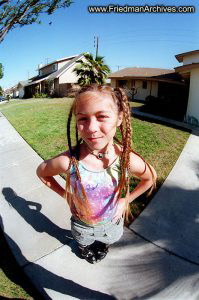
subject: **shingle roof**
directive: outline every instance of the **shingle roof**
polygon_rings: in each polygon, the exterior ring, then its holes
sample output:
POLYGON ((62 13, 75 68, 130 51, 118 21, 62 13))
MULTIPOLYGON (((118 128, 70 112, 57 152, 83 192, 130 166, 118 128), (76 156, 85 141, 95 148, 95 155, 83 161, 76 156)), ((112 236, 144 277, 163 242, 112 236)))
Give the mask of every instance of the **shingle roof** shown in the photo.
POLYGON ((47 67, 48 66, 54 64, 58 62, 61 62, 67 60, 68 61, 78 56, 79 55, 72 55, 74 56, 65 57, 51 62, 47 64, 43 65, 40 67, 39 66, 39 70, 40 70, 47 67))
POLYGON ((38 83, 42 81, 47 79, 50 80, 57 78, 58 78, 78 60, 83 56, 82 52, 81 54, 76 56, 72 59, 66 62, 66 64, 58 70, 52 73, 46 75, 40 76, 39 75, 32 78, 32 81, 27 84, 26 86, 27 86, 38 83))
POLYGON ((19 81, 17 87, 20 83, 21 86, 26 86, 26 83, 27 85, 29 81, 27 80, 23 81, 19 81))
POLYGON ((163 75, 168 74, 174 73, 176 72, 172 69, 168 69, 152 68, 147 68, 134 67, 130 68, 126 68, 113 73, 109 75, 109 78, 118 78, 125 77, 123 78, 132 77, 151 77, 163 75))
POLYGON ((52 79, 60 77, 66 70, 70 67, 78 60, 84 55, 82 54, 80 54, 69 61, 61 68, 55 72, 50 74, 48 78, 48 79, 52 79))

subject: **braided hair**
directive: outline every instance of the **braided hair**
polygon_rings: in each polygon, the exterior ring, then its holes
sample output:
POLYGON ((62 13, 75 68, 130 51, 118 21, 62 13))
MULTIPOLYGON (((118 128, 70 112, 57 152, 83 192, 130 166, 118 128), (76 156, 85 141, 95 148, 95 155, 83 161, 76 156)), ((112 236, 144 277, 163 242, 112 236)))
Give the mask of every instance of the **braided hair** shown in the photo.
MULTIPOLYGON (((153 182, 154 183, 149 192, 151 192, 155 185, 155 181, 153 173, 150 166, 139 154, 132 150, 132 136, 131 115, 130 108, 127 96, 124 90, 120 87, 112 88, 106 85, 98 85, 94 84, 86 86, 82 87, 76 95, 75 100, 70 110, 67 123, 67 137, 69 150, 71 158, 70 167, 72 163, 75 168, 77 179, 75 183, 75 191, 77 188, 77 182, 79 182, 85 202, 84 203, 84 207, 78 200, 78 205, 87 217, 91 212, 85 190, 81 182, 81 177, 78 169, 79 151, 79 146, 82 140, 78 138, 78 130, 76 124, 76 143, 75 147, 72 147, 71 140, 71 126, 72 116, 75 111, 77 102, 80 96, 84 93, 88 92, 99 93, 103 95, 107 95, 111 96, 118 109, 118 113, 123 111, 123 116, 121 125, 119 126, 119 130, 121 133, 121 141, 115 135, 114 141, 122 147, 122 152, 120 162, 121 175, 120 176, 119 185, 117 189, 118 191, 118 201, 124 192, 125 204, 125 209, 123 213, 125 217, 127 223, 131 214, 129 202, 130 170, 130 153, 132 152, 139 156, 145 163, 145 168, 144 173, 147 165, 151 171, 153 182)), ((69 191, 70 187, 70 174, 67 174, 66 187, 66 194, 68 203, 71 208, 71 204, 72 205, 69 191)))

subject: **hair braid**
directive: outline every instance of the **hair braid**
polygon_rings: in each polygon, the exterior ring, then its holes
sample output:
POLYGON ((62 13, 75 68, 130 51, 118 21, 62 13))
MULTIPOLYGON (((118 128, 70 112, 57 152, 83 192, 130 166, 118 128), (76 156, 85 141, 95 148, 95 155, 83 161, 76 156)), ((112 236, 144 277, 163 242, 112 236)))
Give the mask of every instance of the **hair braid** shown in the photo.
POLYGON ((127 221, 130 214, 129 199, 129 188, 130 182, 129 182, 130 160, 130 153, 132 149, 132 136, 131 117, 128 99, 123 89, 119 88, 115 88, 114 93, 119 110, 123 112, 123 119, 121 124, 119 128, 121 132, 122 137, 122 141, 121 143, 123 147, 123 149, 121 157, 121 176, 119 190, 119 195, 118 199, 121 195, 123 189, 124 193, 126 199, 125 216, 127 221))
POLYGON ((82 182, 78 167, 79 154, 80 154, 79 146, 81 142, 81 138, 79 141, 78 137, 78 133, 77 124, 76 125, 76 143, 75 147, 72 147, 70 129, 71 129, 71 125, 72 117, 75 107, 75 101, 71 107, 68 117, 67 124, 67 137, 70 156, 69 174, 67 174, 66 185, 66 193, 67 201, 69 205, 69 207, 71 207, 76 203, 76 209, 78 206, 78 210, 77 213, 80 218, 81 213, 85 216, 90 216, 91 214, 90 206, 82 182), (75 203, 72 203, 72 199, 70 189, 71 184, 70 179, 70 169, 71 165, 73 165, 75 169, 76 173, 76 179, 74 185, 74 191, 75 197, 73 197, 73 201, 75 201, 75 203), (83 198, 85 202, 82 203, 82 199, 81 199, 76 195, 78 195, 77 191, 79 190, 79 186, 81 189, 83 198))
POLYGON ((67 127, 67 137, 68 145, 71 158, 73 156, 73 152, 71 140, 70 130, 72 118, 73 110, 74 108, 74 104, 73 104, 70 109, 69 116, 68 114, 67 127))

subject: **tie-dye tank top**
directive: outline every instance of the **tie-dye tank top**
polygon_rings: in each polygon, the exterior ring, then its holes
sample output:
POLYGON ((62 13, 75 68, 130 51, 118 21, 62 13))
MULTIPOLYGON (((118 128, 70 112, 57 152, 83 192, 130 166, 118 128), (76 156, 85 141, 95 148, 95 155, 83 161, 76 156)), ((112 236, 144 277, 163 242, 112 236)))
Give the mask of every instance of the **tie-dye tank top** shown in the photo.
POLYGON ((91 213, 89 218, 84 216, 85 215, 80 215, 81 211, 78 206, 79 206, 78 201, 84 203, 85 199, 82 194, 82 191, 80 183, 77 178, 76 174, 76 170, 72 163, 69 171, 70 173, 70 194, 71 202, 70 206, 71 212, 74 216, 82 221, 87 224, 103 224, 107 222, 111 221, 117 209, 118 185, 121 171, 120 170, 120 160, 119 155, 114 162, 107 168, 101 171, 93 171, 89 170, 85 167, 81 161, 78 162, 78 167, 81 178, 82 183, 87 197, 91 213), (74 200, 78 198, 81 200, 76 201, 74 200))

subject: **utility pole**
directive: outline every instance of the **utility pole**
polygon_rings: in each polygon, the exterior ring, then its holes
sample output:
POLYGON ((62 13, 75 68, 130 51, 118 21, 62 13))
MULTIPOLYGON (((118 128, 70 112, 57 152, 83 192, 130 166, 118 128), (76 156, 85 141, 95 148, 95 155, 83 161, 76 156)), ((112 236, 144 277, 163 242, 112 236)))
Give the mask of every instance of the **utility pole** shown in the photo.
POLYGON ((46 65, 48 65, 48 62, 50 58, 46 58, 45 61, 46 59, 46 65))
POLYGON ((96 58, 98 55, 98 44, 99 40, 98 37, 94 37, 94 47, 96 47, 96 58), (96 40, 95 41, 95 39, 96 39, 96 40), (95 42, 96 42, 96 43, 95 44, 95 42))

